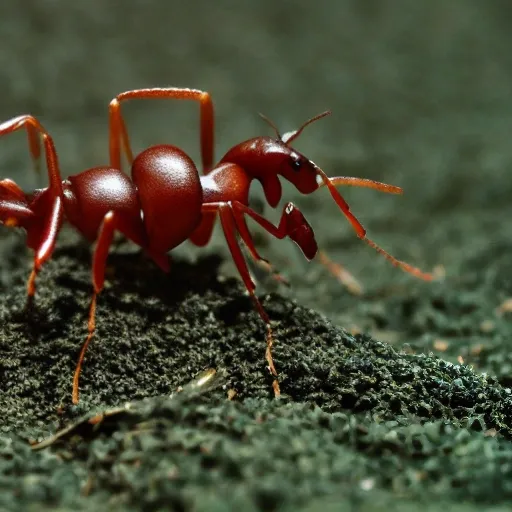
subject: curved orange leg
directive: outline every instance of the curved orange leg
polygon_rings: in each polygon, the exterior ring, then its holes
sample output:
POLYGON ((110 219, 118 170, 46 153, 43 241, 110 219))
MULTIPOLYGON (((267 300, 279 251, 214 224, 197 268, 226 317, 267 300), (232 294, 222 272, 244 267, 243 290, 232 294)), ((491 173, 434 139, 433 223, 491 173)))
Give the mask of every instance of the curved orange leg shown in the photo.
POLYGON ((313 232, 298 209, 290 203, 284 207, 280 223, 277 227, 250 208, 238 202, 219 202, 217 203, 206 203, 203 207, 203 213, 209 213, 218 212, 226 240, 235 264, 245 286, 257 310, 267 329, 266 338, 267 347, 265 355, 269 369, 274 377, 273 387, 276 397, 280 395, 278 376, 272 357, 273 335, 269 317, 255 293, 256 285, 252 279, 246 262, 236 236, 238 233, 255 259, 263 259, 258 253, 245 223, 243 216, 245 214, 249 215, 274 237, 281 239, 287 236, 293 239, 305 253, 306 257, 311 258, 316 252, 316 245, 313 232))
POLYGON ((54 249, 58 232, 62 223, 63 212, 61 199, 57 197, 47 205, 43 205, 43 214, 45 219, 44 223, 38 223, 38 218, 30 207, 22 190, 11 180, 1 180, 0 185, 0 222, 8 227, 22 227, 28 232, 27 244, 35 250, 33 267, 27 283, 27 293, 29 298, 34 296, 36 290, 35 279, 43 263, 49 259, 54 249), (31 238, 36 238, 36 245, 31 245, 31 238))
POLYGON ((212 169, 214 161, 214 112, 212 99, 209 93, 201 90, 186 88, 168 87, 170 88, 151 88, 131 90, 118 94, 109 104, 109 134, 110 162, 113 167, 121 169, 121 145, 124 150, 128 160, 131 164, 133 157, 125 122, 121 112, 121 102, 132 99, 167 99, 190 100, 198 101, 200 105, 200 141, 203 170, 205 175, 212 169))
MULTIPOLYGON (((382 192, 394 194, 400 194, 404 191, 399 187, 367 179, 348 177, 335 177, 329 178, 324 172, 317 168, 319 183, 319 188, 326 186, 332 197, 355 231, 358 237, 388 260, 391 264, 416 277, 426 281, 430 281, 434 279, 434 274, 425 272, 407 263, 397 259, 379 246, 372 240, 366 236, 366 230, 360 222, 352 213, 349 206, 336 189, 336 186, 351 186, 367 188, 371 188, 382 192)), ((323 264, 351 291, 356 294, 362 293, 362 288, 356 280, 342 267, 334 263, 322 252, 320 256, 323 264)))
POLYGON ((258 312, 266 327, 266 344, 267 346, 265 355, 268 365, 270 371, 274 377, 273 387, 276 398, 281 394, 277 377, 278 375, 274 364, 272 355, 273 339, 273 334, 269 318, 261 303, 255 293, 256 286, 251 277, 243 254, 236 238, 236 224, 230 206, 226 203, 221 203, 217 207, 227 243, 236 266, 248 292, 258 312))
MULTIPOLYGON (((96 325, 95 321, 97 297, 102 290, 104 286, 106 262, 115 231, 119 231, 129 238, 130 233, 125 232, 116 212, 110 211, 105 216, 99 230, 95 249, 93 254, 92 269, 92 275, 93 293, 90 304, 88 322, 88 335, 81 349, 73 380, 73 385, 72 400, 75 405, 79 400, 79 381, 81 370, 86 352, 95 332, 96 325)), ((150 254, 154 259, 164 270, 168 269, 168 259, 166 255, 159 256, 154 254, 150 254)))
POLYGON ((49 182, 49 186, 55 196, 63 197, 62 182, 59 169, 57 155, 52 137, 50 135, 36 118, 30 115, 22 115, 9 120, 0 124, 0 136, 14 132, 20 129, 24 129, 27 131, 29 148, 32 158, 37 162, 40 157, 39 135, 41 136, 45 147, 46 159, 49 182))
POLYGON ((103 288, 106 263, 110 246, 113 240, 114 232, 116 228, 116 214, 111 211, 106 214, 98 232, 98 236, 95 249, 93 254, 92 269, 93 294, 91 300, 89 311, 88 326, 88 335, 81 349, 73 380, 73 385, 72 400, 75 405, 79 400, 79 379, 85 354, 95 332, 95 320, 97 296, 103 288))

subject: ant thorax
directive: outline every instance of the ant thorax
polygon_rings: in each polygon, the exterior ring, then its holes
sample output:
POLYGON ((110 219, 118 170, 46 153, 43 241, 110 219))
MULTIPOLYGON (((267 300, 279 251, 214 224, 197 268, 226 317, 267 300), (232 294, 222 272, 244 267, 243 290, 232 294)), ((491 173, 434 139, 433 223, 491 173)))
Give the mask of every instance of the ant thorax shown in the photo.
POLYGON ((203 191, 203 203, 215 203, 233 201, 237 201, 248 206, 249 190, 253 178, 248 175, 242 167, 234 163, 222 163, 207 175, 200 177, 203 191))

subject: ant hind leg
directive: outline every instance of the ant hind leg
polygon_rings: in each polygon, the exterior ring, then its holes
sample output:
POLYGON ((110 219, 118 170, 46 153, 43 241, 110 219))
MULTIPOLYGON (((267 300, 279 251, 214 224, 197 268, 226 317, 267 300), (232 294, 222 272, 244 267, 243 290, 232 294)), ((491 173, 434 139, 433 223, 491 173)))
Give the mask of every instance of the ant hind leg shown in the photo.
POLYGON ((0 222, 9 227, 21 227, 27 231, 27 246, 35 251, 33 268, 27 283, 27 294, 30 300, 35 294, 36 288, 35 283, 36 277, 41 267, 51 256, 55 247, 57 236, 63 221, 63 209, 60 197, 52 197, 49 191, 43 192, 35 203, 30 205, 22 189, 12 180, 7 179, 0 181, 0 222))
POLYGON ((229 203, 219 203, 218 208, 219 214, 227 243, 235 263, 248 292, 249 293, 258 312, 266 327, 266 342, 267 346, 265 354, 266 359, 270 371, 274 377, 273 386, 275 397, 280 397, 280 391, 277 372, 273 360, 272 353, 273 341, 274 339, 269 317, 255 293, 255 285, 251 277, 244 257, 236 237, 237 226, 229 203))
POLYGON ((81 349, 73 380, 73 387, 72 400, 75 405, 79 400, 79 380, 82 366, 86 351, 94 335, 96 326, 96 307, 97 297, 103 288, 104 284, 106 262, 110 247, 113 241, 114 233, 117 227, 118 220, 115 212, 109 211, 105 216, 100 227, 93 255, 92 264, 92 276, 93 292, 90 304, 88 320, 88 335, 81 349))

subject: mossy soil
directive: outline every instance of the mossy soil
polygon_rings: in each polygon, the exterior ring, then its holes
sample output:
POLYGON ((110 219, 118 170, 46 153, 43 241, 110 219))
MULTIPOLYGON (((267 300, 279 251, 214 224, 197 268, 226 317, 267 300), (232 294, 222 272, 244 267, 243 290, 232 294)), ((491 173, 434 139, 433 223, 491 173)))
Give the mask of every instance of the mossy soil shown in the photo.
MULTIPOLYGON (((494 274, 476 259, 468 262, 466 278, 454 283, 412 286, 383 299, 350 298, 373 311, 380 304, 381 313, 368 315, 377 326, 407 325, 407 346, 377 340, 364 333, 354 335, 332 325, 325 317, 275 293, 263 295, 264 305, 273 320, 276 338, 275 359, 281 375, 282 399, 275 400, 264 358, 263 328, 239 282, 219 274, 220 257, 208 256, 191 263, 177 259, 170 275, 164 275, 137 252, 124 245, 109 260, 109 285, 99 301, 97 335, 85 361, 79 406, 71 406, 71 379, 78 351, 84 338, 89 292, 89 249, 74 236, 64 234, 60 248, 40 276, 36 304, 25 306, 26 267, 13 260, 0 311, 2 329, 1 350, 1 505, 7 510, 81 509, 158 510, 315 510, 330 502, 334 510, 407 510, 415 503, 435 510, 441 501, 452 509, 473 510, 511 499, 512 402, 507 344, 512 329, 506 314, 496 313, 495 294, 499 282, 506 284, 507 255, 494 259, 494 274), (218 385, 201 393, 172 394, 208 368, 219 370, 218 385), (75 422, 79 426, 49 446, 35 452, 28 443, 41 440, 75 422), (131 401, 131 408, 91 425, 87 419, 131 401), (445 351, 437 356, 429 352, 431 343, 445 351)), ((9 250, 22 254, 22 240, 14 240, 9 250)))

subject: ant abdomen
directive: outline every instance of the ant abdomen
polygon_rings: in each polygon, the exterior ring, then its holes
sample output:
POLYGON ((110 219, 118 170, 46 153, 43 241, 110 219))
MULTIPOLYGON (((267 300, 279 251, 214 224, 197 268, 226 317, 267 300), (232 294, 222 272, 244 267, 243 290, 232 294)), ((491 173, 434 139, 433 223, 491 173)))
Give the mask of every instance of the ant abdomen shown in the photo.
POLYGON ((97 167, 86 170, 63 181, 64 203, 64 209, 67 220, 85 237, 93 243, 97 238, 99 229, 106 214, 114 211, 119 220, 119 229, 127 234, 127 236, 137 243, 144 242, 144 232, 140 214, 140 204, 136 188, 128 176, 118 169, 107 167, 97 167))

